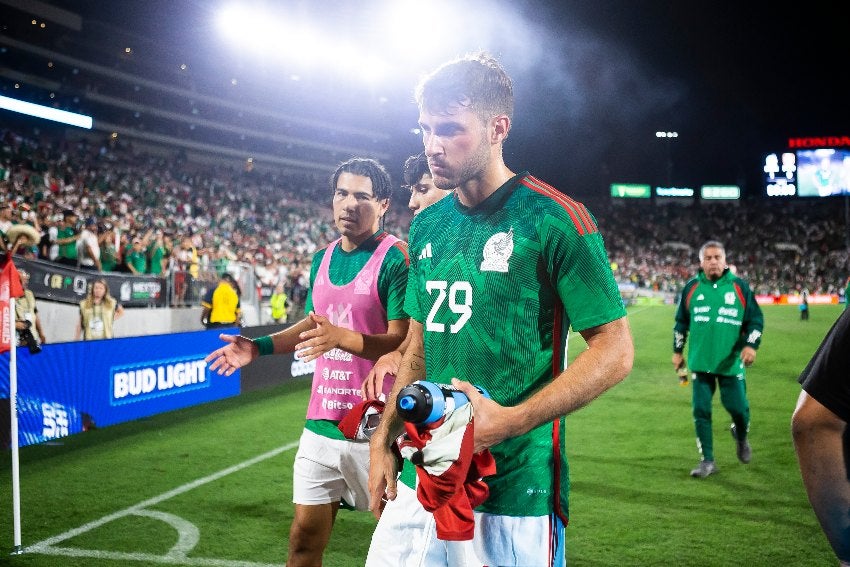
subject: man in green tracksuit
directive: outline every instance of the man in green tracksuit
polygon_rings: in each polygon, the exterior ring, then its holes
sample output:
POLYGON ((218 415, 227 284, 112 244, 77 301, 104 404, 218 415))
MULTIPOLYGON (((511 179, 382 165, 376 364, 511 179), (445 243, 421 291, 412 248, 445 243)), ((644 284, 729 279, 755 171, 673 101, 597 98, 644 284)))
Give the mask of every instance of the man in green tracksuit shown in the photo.
POLYGON ((693 477, 704 478, 715 472, 712 432, 712 397, 719 384, 722 404, 732 417, 731 431, 736 443, 737 458, 743 463, 750 463, 752 450, 747 439, 750 417, 744 370, 754 362, 763 331, 763 314, 748 284, 732 273, 727 265, 724 246, 718 241, 708 241, 699 249, 700 272, 684 286, 675 319, 672 363, 677 370, 685 366, 683 352, 689 332, 691 337, 687 363, 693 375, 693 389, 692 404, 698 446, 701 456, 698 466, 690 472, 693 477))

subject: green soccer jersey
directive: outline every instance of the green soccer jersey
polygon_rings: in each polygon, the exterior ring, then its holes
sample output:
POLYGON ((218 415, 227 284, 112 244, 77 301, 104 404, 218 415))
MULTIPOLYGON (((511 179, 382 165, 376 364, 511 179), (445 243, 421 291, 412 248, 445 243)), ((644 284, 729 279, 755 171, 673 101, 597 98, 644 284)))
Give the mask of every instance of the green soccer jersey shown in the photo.
MULTIPOLYGON (((409 245, 411 263, 405 307, 411 317, 423 325, 427 380, 447 384, 454 376, 485 388, 493 399, 503 405, 518 405, 563 370, 567 331, 591 328, 624 317, 625 311, 595 219, 584 206, 524 172, 508 181, 486 200, 473 208, 463 207, 455 196, 441 200, 418 214, 411 225, 409 245)), ((558 511, 566 518, 569 485, 563 418, 491 447, 498 473, 486 478, 491 494, 480 510, 509 516, 539 516, 558 511)))
POLYGON ((740 353, 744 346, 759 347, 763 329, 763 315, 754 295, 746 282, 736 276, 727 268, 717 281, 712 282, 702 270, 684 286, 675 321, 674 332, 674 352, 682 353, 689 334, 688 367, 693 372, 703 372, 735 377, 743 373, 743 364, 740 358, 740 353))

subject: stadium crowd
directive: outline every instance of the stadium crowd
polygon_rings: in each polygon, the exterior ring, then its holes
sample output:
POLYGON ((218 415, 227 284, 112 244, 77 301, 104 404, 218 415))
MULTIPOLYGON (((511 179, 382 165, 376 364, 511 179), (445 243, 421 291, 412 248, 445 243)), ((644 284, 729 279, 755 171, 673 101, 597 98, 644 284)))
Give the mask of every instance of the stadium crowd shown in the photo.
MULTIPOLYGON (((83 137, 73 141, 54 134, 27 135, 4 128, 0 132, 0 232, 20 221, 35 226, 43 235, 39 245, 19 252, 31 257, 62 262, 59 234, 70 229, 77 236, 88 222, 97 232, 103 269, 168 275, 198 267, 223 273, 231 261, 251 267, 261 287, 271 290, 282 281, 295 307, 304 303, 312 253, 335 237, 327 205, 330 195, 327 177, 320 174, 262 172, 253 168, 191 163, 181 150, 154 154, 136 149, 132 143, 112 137, 95 144, 83 137), (133 248, 136 241, 145 258, 133 248)), ((833 199, 781 200, 750 199, 729 203, 658 204, 650 202, 615 203, 607 199, 583 199, 597 216, 618 282, 636 288, 675 295, 695 269, 698 244, 713 238, 726 244, 729 259, 739 274, 750 282, 757 295, 809 293, 843 294, 850 271, 843 206, 833 199)), ((406 191, 396 194, 385 228, 404 237, 411 218, 406 191)))

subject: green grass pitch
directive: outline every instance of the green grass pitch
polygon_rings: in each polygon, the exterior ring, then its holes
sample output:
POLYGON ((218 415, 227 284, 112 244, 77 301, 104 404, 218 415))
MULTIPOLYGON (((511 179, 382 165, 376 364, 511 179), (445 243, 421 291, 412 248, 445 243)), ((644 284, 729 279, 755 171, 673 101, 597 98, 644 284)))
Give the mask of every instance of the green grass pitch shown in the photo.
MULTIPOLYGON (((569 418, 566 441, 572 476, 571 520, 567 530, 567 558, 570 566, 808 566, 837 564, 806 500, 790 437, 790 417, 800 390, 796 378, 843 307, 811 306, 811 320, 803 322, 794 306, 765 306, 765 333, 761 349, 747 379, 752 412, 751 439, 754 460, 747 466, 737 461, 727 415, 716 394, 714 404, 715 453, 719 472, 708 479, 692 479, 688 473, 698 460, 690 411, 690 387, 680 387, 670 361, 674 306, 631 307, 629 316, 636 347, 634 370, 624 382, 569 418)), ((227 567, 283 566, 291 513, 291 467, 304 416, 309 384, 303 380, 238 397, 73 436, 56 443, 25 447, 20 451, 22 553, 14 553, 10 452, 0 455, 0 565, 39 567, 97 567, 183 565, 227 567)), ((343 567, 362 565, 374 522, 370 514, 340 511, 324 565, 343 567)), ((570 359, 586 347, 577 333, 570 341, 570 359)))

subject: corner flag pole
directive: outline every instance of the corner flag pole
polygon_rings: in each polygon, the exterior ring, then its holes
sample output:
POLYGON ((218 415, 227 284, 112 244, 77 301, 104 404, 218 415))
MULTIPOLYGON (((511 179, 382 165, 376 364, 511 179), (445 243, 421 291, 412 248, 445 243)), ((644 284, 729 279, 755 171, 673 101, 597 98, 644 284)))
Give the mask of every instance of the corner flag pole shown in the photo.
MULTIPOLYGON (((21 539, 20 499, 19 443, 18 432, 18 416, 17 351, 15 298, 23 296, 24 291, 20 276, 15 266, 13 257, 23 238, 20 234, 15 240, 13 247, 9 249, 5 239, 0 239, 0 250, 3 254, 0 258, 0 322, 0 352, 9 351, 10 360, 9 366, 10 441, 12 464, 12 487, 14 538, 14 554, 22 554, 21 539)), ((6 231, 6 237, 11 237, 11 233, 19 225, 14 225, 6 231)))
POLYGON ((15 297, 9 297, 9 312, 14 315, 9 318, 11 343, 10 354, 10 394, 11 434, 12 481, 13 518, 14 530, 14 548, 12 554, 22 554, 21 539, 20 481, 17 398, 17 353, 15 323, 15 297))

